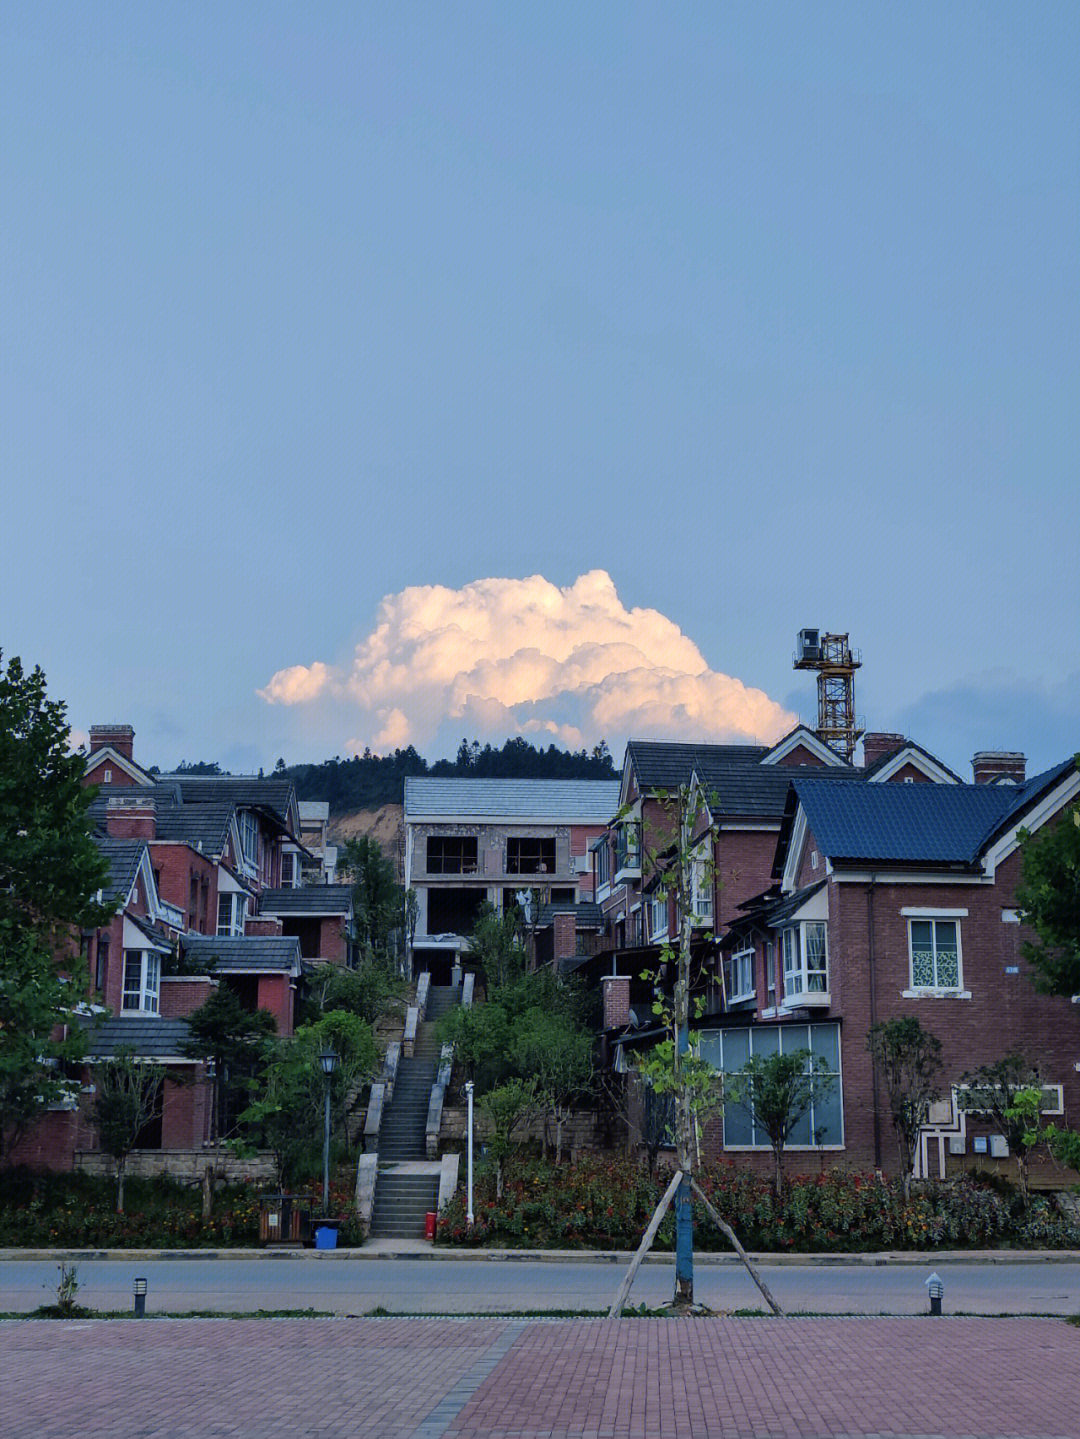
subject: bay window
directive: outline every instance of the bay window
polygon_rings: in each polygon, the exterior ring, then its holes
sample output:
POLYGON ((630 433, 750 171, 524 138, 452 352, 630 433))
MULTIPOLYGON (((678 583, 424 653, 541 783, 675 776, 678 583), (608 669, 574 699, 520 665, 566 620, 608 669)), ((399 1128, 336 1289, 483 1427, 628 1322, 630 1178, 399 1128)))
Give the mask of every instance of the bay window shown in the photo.
POLYGON ((738 951, 725 958, 725 975, 726 997, 729 1004, 741 1002, 753 998, 755 993, 754 970, 755 951, 751 948, 738 951))
POLYGON ((243 937, 247 907, 247 897, 245 893, 219 893, 217 924, 216 933, 217 937, 243 937))
POLYGON ((160 1004, 160 955, 151 950, 124 950, 122 1010, 129 1012, 134 1011, 158 1014, 160 1004))
POLYGON ((828 1002, 829 987, 827 945, 827 922, 822 920, 807 920, 781 930, 781 946, 784 982, 784 1000, 788 1003, 797 1000, 803 1003, 828 1002))

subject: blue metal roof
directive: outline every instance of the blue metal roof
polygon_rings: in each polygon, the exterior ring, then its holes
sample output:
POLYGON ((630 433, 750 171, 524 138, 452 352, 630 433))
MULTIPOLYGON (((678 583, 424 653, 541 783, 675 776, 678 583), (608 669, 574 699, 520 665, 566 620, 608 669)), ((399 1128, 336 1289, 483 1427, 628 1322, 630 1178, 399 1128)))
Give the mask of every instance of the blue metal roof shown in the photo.
POLYGON ((1070 759, 1020 785, 856 784, 824 778, 797 777, 791 781, 819 849, 830 858, 919 863, 972 864, 992 837, 1017 819, 1036 798, 1069 772, 1074 762, 1070 759))

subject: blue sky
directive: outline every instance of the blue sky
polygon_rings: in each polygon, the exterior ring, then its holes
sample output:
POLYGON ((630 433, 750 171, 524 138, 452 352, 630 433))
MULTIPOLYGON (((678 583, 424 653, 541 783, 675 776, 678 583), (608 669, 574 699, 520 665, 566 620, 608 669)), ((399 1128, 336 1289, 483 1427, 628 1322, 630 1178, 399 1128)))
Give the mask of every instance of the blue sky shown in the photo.
POLYGON ((0 15, 0 462, 4 479, 0 647, 43 666, 75 725, 131 721, 143 762, 209 758, 248 768, 411 739, 431 755, 472 733, 620 743, 627 733, 734 738, 814 715, 813 683, 790 670, 794 635, 803 624, 848 630, 863 654, 857 705, 871 727, 909 732, 963 772, 974 748, 1023 748, 1039 767, 1080 747, 1080 494, 1076 465, 1080 424, 1080 8, 1074 4, 82 5, 8 5, 0 15))

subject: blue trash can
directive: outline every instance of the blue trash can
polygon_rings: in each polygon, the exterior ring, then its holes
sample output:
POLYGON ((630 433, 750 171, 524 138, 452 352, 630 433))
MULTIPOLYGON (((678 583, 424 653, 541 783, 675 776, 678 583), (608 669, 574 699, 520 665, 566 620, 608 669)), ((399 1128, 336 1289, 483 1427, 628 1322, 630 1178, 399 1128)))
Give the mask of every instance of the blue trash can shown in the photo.
POLYGON ((315 1249, 320 1250, 334 1250, 337 1246, 337 1225, 320 1224, 316 1226, 314 1232, 315 1249))

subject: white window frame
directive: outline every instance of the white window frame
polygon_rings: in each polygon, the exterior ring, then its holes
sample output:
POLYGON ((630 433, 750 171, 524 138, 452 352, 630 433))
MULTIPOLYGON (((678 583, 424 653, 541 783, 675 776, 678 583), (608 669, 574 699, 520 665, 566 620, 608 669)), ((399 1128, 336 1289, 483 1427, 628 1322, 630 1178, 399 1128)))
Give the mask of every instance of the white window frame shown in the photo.
MULTIPOLYGON (((847 1133, 844 1100, 843 1052, 839 1022, 823 1020, 810 1022, 809 1029, 822 1028, 831 1023, 838 1031, 837 1050, 837 1069, 827 1071, 823 1078, 832 1077, 835 1087, 830 1091, 838 1096, 840 1103, 839 1115, 841 1136, 839 1142, 802 1144, 785 1144, 784 1153, 840 1152, 845 1150, 847 1133)), ((722 1129, 722 1148, 725 1153, 760 1152, 772 1148, 764 1133, 758 1139, 755 1125, 753 1142, 749 1144, 729 1144, 722 1129)), ((780 1052, 784 1051, 785 1040, 790 1033, 790 1026, 752 1025, 749 1030, 750 1054, 754 1053, 755 1040, 767 1033, 778 1032, 780 1052)), ((731 1030, 712 1031, 720 1037, 720 1074, 726 1073, 724 1058, 724 1038, 731 1030)), ((812 1103, 809 1113, 809 1124, 811 1136, 815 1133, 815 1110, 812 1103)), ((701 1041, 713 1036, 704 1031, 700 1031, 701 1041)), ((811 1049, 813 1053, 813 1034, 810 1035, 811 1049)))
POLYGON ((783 1005, 789 1007, 809 1004, 826 1004, 830 1002, 830 984, 828 922, 823 919, 805 919, 786 926, 780 932, 780 947, 783 975, 783 1005), (824 968, 811 970, 808 965, 809 947, 806 933, 810 926, 820 926, 824 942, 824 968), (810 975, 822 975, 823 988, 810 988, 810 975))
POLYGON ((654 941, 667 939, 669 932, 669 919, 668 898, 665 891, 651 896, 649 903, 649 926, 650 938, 654 941))
POLYGON ((161 960, 160 954, 153 950, 124 949, 123 953, 122 996, 122 1013, 160 1013, 160 994, 161 960), (137 984, 129 982, 132 966, 138 966, 138 977, 137 984), (128 1002, 133 998, 135 1003, 128 1002))
POLYGON ((907 939, 909 987, 902 992, 905 997, 971 998, 970 991, 965 990, 963 982, 963 967, 961 921, 967 914, 967 910, 960 911, 938 910, 925 911, 909 909, 904 911, 907 924, 907 939), (937 925, 941 923, 954 924, 956 939, 957 979, 954 985, 917 985, 914 976, 914 951, 912 928, 915 923, 932 925, 932 937, 934 974, 937 979, 937 925))
POLYGON ((695 918, 712 920, 714 916, 714 905, 712 875, 708 856, 700 853, 693 858, 691 871, 692 909, 695 918))
POLYGON ((216 937, 228 938, 233 937, 244 937, 248 895, 242 892, 227 892, 219 891, 218 900, 218 908, 215 932, 216 937), (227 921, 223 926, 222 919, 222 904, 228 900, 229 916, 227 921))
POLYGON ((754 999, 756 993, 755 978, 755 951, 752 947, 732 952, 727 959, 727 1003, 732 1004, 754 999))
POLYGON ((238 823, 243 863, 253 871, 257 873, 259 860, 259 820, 253 811, 245 809, 239 812, 238 823))

